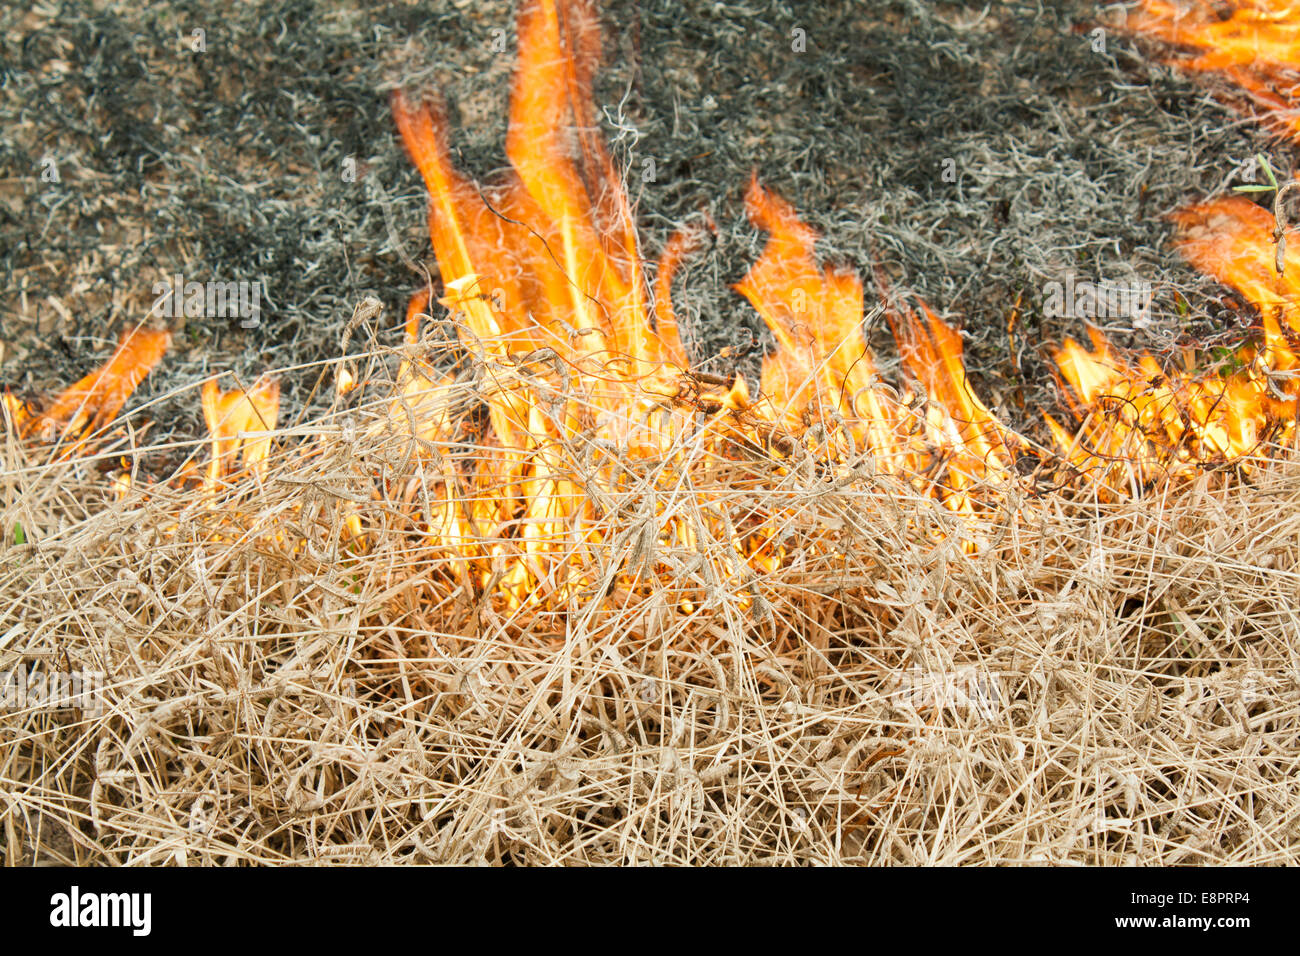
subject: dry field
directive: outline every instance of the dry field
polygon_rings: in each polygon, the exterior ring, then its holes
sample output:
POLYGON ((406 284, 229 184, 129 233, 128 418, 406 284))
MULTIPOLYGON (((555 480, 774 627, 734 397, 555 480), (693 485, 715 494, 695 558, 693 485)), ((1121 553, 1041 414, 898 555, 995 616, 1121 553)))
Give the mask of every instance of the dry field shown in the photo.
MULTIPOLYGON (((5 864, 1284 864, 1300 861, 1300 240, 1276 253, 1267 198, 1230 194, 1244 156, 1283 172, 1287 148, 1213 97, 1120 31, 1096 51, 1086 3, 1008 4, 1001 10, 891 2, 866 23, 854 4, 829 4, 808 61, 771 55, 803 22, 778 2, 752 31, 738 6, 638 9, 602 74, 594 51, 634 5, 615 2, 603 21, 580 0, 522 4, 509 59, 486 44, 503 5, 435 4, 430 16, 291 3, 239 8, 194 58, 180 50, 196 15, 186 4, 149 16, 111 2, 5 12, 0 194, 5 376, 0 472, 0 846, 5 864), (153 279, 177 274, 267 287, 266 323, 243 327, 205 313, 145 321, 153 279), (1159 276, 1154 301, 1107 316, 1052 312, 1043 292, 1079 276, 1159 276), (92 692, 58 708, 30 674, 99 674, 92 692), (104 369, 53 397, 106 352, 111 330, 124 338, 104 369), (485 40, 428 66, 448 36, 485 40), (294 136, 324 129, 309 153, 294 136)), ((1150 0, 1152 41, 1189 45, 1150 0)), ((1247 67, 1214 67, 1258 99, 1247 67)))
POLYGON ((113 492, 85 465, 43 464, 10 441, 4 465, 6 527, 22 526, 27 542, 3 551, 4 656, 107 674, 102 713, 22 711, 1 716, 5 861, 140 864, 261 862, 1170 864, 1295 862, 1300 841, 1297 655, 1300 473, 1289 451, 1250 475, 1212 474, 1117 503, 1003 489, 978 525, 978 553, 962 546, 963 524, 936 501, 864 466, 832 482, 810 470, 779 475, 764 461, 708 463, 655 506, 647 489, 672 463, 643 464, 643 480, 607 502, 608 543, 570 556, 595 587, 537 608, 503 608, 465 580, 460 559, 421 536, 405 508, 374 501, 368 474, 384 470, 399 487, 419 469, 382 403, 285 431, 321 444, 312 461, 280 455, 262 480, 214 503, 193 492, 113 492), (725 576, 733 543, 707 532, 692 554, 656 554, 643 529, 663 513, 698 514, 700 530, 780 516, 794 557, 764 576, 725 576), (371 536, 363 553, 347 547, 343 514, 365 500, 371 536), (650 587, 626 584, 637 563, 679 570, 650 587))

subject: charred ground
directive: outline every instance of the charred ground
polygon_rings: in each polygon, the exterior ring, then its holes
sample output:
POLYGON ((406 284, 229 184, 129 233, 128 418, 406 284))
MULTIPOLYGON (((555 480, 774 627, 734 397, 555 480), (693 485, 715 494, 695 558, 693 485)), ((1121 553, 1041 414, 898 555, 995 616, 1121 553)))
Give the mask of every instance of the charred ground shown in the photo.
MULTIPOLYGON (((917 294, 966 331, 969 367, 994 409, 1014 423, 1059 403, 1044 348, 1082 326, 1042 315, 1043 285, 1072 271, 1083 277, 1152 280, 1157 292, 1151 322, 1138 329, 1107 322, 1112 338, 1159 350, 1181 341, 1238 341, 1249 319, 1168 249, 1166 214, 1188 200, 1231 188, 1248 156, 1263 150, 1285 171, 1290 154, 1213 100, 1203 88, 1143 55, 1119 29, 1124 10, 1071 1, 996 3, 612 2, 604 4, 605 63, 596 94, 617 162, 623 163, 651 257, 678 223, 707 215, 716 225, 716 239, 681 272, 674 297, 697 360, 713 371, 751 368, 767 338, 758 317, 730 287, 759 255, 765 237, 744 220, 742 190, 753 168, 823 234, 824 258, 852 266, 864 276, 868 311, 883 293, 871 273, 878 264, 892 295, 917 294)), ((171 277, 262 282, 268 298, 260 328, 245 331, 232 319, 190 319, 173 326, 177 347, 136 398, 147 402, 212 371, 230 369, 240 378, 333 357, 356 301, 373 294, 388 306, 379 341, 397 341, 401 310, 424 265, 436 276, 427 241, 424 189, 395 135, 386 97, 397 85, 438 90, 450 106, 462 168, 480 178, 502 166, 509 75, 514 59, 513 2, 354 5, 292 1, 239 5, 71 3, 0 10, 0 163, 1 377, 23 393, 39 395, 82 374, 106 353, 118 331, 149 311, 153 283, 171 277)), ((198 435, 198 406, 188 391, 154 406, 153 415, 169 433, 198 435)), ((315 368, 283 376, 290 415, 312 402, 315 368)), ((889 371, 894 353, 882 318, 870 335, 889 371)))

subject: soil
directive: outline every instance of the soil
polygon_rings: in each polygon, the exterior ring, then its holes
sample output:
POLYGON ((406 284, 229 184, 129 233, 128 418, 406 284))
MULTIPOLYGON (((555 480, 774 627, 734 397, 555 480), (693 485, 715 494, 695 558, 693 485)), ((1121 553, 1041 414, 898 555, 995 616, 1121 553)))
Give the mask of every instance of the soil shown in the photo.
MULTIPOLYGON (((627 172, 650 259, 683 221, 708 216, 717 236, 679 275, 674 295, 696 362, 711 372, 752 371, 769 337, 748 304, 730 288, 759 254, 765 237, 745 221, 741 196, 752 169, 823 234, 822 255, 865 276, 868 313, 881 296, 918 296, 965 331, 969 367, 988 404, 1017 425, 1060 403, 1046 348, 1082 326, 1043 315, 1044 286, 1067 276, 1152 282, 1156 301, 1141 326, 1111 321, 1106 331, 1121 342, 1166 353, 1179 344, 1239 341, 1252 315, 1181 263, 1169 247, 1167 214, 1188 201, 1232 188, 1249 156, 1262 151, 1284 172, 1293 156, 1122 33, 1123 8, 1062 0, 994 4, 834 0, 820 4, 612 1, 602 11, 607 45, 596 97, 615 156, 627 172)), ((76 2, 0 9, 0 271, 0 380, 25 396, 41 396, 85 373, 107 354, 120 330, 146 318, 160 280, 258 281, 266 293, 260 325, 250 330, 231 318, 173 318, 174 350, 136 395, 169 434, 197 436, 202 428, 196 397, 178 388, 225 369, 243 382, 280 367, 290 419, 319 399, 313 362, 334 357, 354 305, 370 294, 387 307, 374 332, 381 341, 397 341, 405 300, 431 270, 423 186, 396 137, 386 98, 394 87, 436 88, 451 106, 461 164, 481 178, 502 167, 508 80, 514 60, 514 4, 492 0, 367 4, 273 0, 254 4, 76 2)), ((887 374, 896 365, 884 320, 876 313, 869 328, 887 374)))

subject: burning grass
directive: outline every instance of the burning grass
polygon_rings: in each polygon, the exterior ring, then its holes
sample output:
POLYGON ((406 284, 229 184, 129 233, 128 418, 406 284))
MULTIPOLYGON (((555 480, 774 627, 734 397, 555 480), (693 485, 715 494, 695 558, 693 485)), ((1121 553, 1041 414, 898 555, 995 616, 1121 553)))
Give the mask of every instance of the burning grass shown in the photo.
POLYGON ((1143 0, 1124 21, 1124 28, 1184 51, 1183 55, 1170 55, 1169 60, 1188 70, 1219 75, 1239 89, 1239 96, 1274 129, 1293 138, 1300 134, 1300 115, 1296 112, 1300 95, 1300 22, 1296 22, 1294 4, 1287 0, 1233 0, 1229 3, 1206 0, 1143 0))
MULTIPOLYGON (((4 668, 31 662, 108 674, 102 713, 21 711, 3 714, 6 862, 174 863, 463 861, 533 863, 943 862, 1282 863, 1297 857, 1296 568, 1300 560, 1300 473, 1288 452, 1243 483, 1209 474, 1132 501, 1032 495, 1007 487, 979 523, 984 546, 973 556, 960 543, 969 519, 862 460, 840 477, 754 459, 642 460, 625 489, 604 491, 606 545, 573 548, 574 575, 593 583, 548 604, 500 601, 466 574, 462 553, 426 534, 420 507, 429 472, 388 412, 399 384, 371 383, 374 398, 283 434, 262 475, 217 491, 156 485, 115 492, 81 462, 43 461, 11 441, 6 448, 6 531, 22 526, 27 543, 3 551, 4 668), (733 532, 778 515, 787 558, 760 574, 744 572, 733 532), (661 550, 654 533, 668 513, 698 528, 694 549, 661 550), (637 568, 676 568, 658 587, 636 587, 637 568), (346 526, 358 509, 365 519, 364 544, 346 526), (311 434, 314 454, 286 450, 311 434)), ((500 537, 495 562, 527 559, 521 537, 500 537)), ((483 400, 484 381, 468 370, 459 397, 483 400)), ((573 439, 556 450, 576 467, 590 452, 573 439)))
MULTIPOLYGON (((2 592, 10 598, 0 649, 13 663, 107 674, 101 707, 64 712, 24 705, 4 714, 9 858, 129 863, 340 862, 1286 862, 1295 858, 1295 627, 1300 515, 1296 465, 1295 280, 1258 268, 1267 244, 1265 213, 1245 201, 1206 204, 1179 214, 1179 248, 1260 310, 1263 335, 1220 372, 1121 356, 1098 332, 1092 352, 1067 341, 1056 355, 1076 421, 1047 423, 1056 451, 1011 428, 978 397, 965 372, 961 334, 922 305, 888 311, 904 374, 885 382, 863 335, 863 285, 855 273, 818 262, 815 233, 754 177, 745 207, 768 244, 737 286, 776 339, 757 386, 692 369, 672 306, 672 275, 698 238, 680 231, 649 271, 622 183, 598 135, 589 91, 600 39, 587 3, 524 3, 504 176, 478 187, 453 167, 442 108, 397 94, 393 116, 428 186, 441 292, 411 302, 404 345, 328 362, 336 388, 329 412, 283 428, 274 377, 244 388, 204 382, 200 402, 210 435, 166 481, 138 477, 165 448, 144 447, 116 413, 166 348, 166 334, 137 329, 102 368, 35 413, 9 399, 2 592)), ((379 309, 363 302, 348 334, 379 309)))

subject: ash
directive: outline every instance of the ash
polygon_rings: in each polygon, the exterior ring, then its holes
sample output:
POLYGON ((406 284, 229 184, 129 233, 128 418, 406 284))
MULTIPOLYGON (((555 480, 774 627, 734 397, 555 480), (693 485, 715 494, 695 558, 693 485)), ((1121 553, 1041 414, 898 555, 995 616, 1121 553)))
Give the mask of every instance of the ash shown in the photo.
MULTIPOLYGON (((881 298, 917 295, 965 331, 968 368, 995 411, 1014 424, 1060 404, 1046 348, 1084 330, 1081 317, 1048 315, 1045 288, 1067 280, 1151 283, 1153 303, 1143 314, 1095 317, 1114 341, 1160 351, 1184 342, 1237 343, 1253 318, 1237 301, 1184 266, 1169 247, 1166 214, 1189 200, 1223 192, 1249 176, 1249 157, 1260 151, 1283 173, 1293 166, 1292 154, 1122 33, 1124 8, 1063 0, 992 4, 919 2, 612 2, 604 5, 605 59, 595 97, 637 208, 647 256, 654 257, 677 224, 709 216, 717 235, 679 274, 673 298, 696 361, 709 372, 753 372, 769 339, 759 318, 730 287, 758 256, 765 238, 744 220, 741 192, 753 168, 823 234, 823 258, 855 268, 865 279, 868 316, 881 298)), ((41 395, 78 377, 109 352, 119 330, 147 315, 154 283, 177 275, 203 282, 259 282, 267 297, 256 329, 220 316, 173 323, 177 346, 131 404, 150 403, 160 429, 197 438, 202 426, 191 382, 226 368, 242 383, 280 367, 289 417, 323 405, 319 363, 337 355, 356 302, 375 295, 387 309, 360 333, 375 344, 397 343, 406 296, 436 273, 426 234, 426 194, 396 135, 386 99, 395 87, 438 89, 450 106, 462 170, 481 178, 502 167, 508 82, 515 55, 514 4, 485 0, 352 7, 274 0, 256 5, 73 3, 31 11, 11 6, 0 12, 0 267, 5 275, 0 304, 1 379, 21 392, 41 395)), ((894 350, 878 312, 869 337, 888 374, 894 350)))

